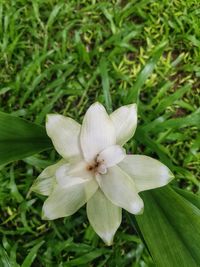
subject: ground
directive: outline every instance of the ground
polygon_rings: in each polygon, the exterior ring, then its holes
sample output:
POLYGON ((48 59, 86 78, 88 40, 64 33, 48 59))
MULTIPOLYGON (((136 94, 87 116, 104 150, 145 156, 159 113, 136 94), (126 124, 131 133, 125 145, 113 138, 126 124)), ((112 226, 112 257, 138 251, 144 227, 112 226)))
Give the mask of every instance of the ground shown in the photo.
MULTIPOLYGON (((200 66, 200 16, 198 0, 151 1, 147 0, 135 1, 112 1, 16 0, 1 0, 0 8, 0 109, 5 112, 19 116, 44 126, 46 114, 55 112, 69 116, 81 122, 83 115, 90 104, 97 100, 104 104, 109 112, 120 106, 134 102, 138 102, 139 126, 136 135, 127 145, 127 150, 132 153, 140 153, 158 158, 172 169, 176 177, 173 184, 191 191, 198 193, 200 170, 200 158, 198 151, 200 140, 198 133, 199 120, 200 66)), ((35 178, 44 168, 57 160, 58 156, 54 150, 46 152, 0 167, 0 233, 2 240, 0 251, 2 266, 53 266, 96 266, 122 267, 129 266, 146 267, 154 266, 148 253, 125 212, 123 216, 123 222, 117 233, 113 247, 106 247, 89 226, 84 207, 71 217, 50 222, 41 220, 41 209, 44 198, 33 193, 29 194, 29 189, 35 178)))

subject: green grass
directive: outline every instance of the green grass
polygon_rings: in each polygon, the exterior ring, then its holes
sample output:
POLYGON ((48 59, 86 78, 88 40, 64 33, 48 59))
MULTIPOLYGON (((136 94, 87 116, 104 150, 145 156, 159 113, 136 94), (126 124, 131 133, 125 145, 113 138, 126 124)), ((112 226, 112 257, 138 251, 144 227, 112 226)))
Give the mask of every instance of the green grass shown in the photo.
MULTIPOLYGON (((125 104, 137 101, 139 109, 139 126, 135 139, 131 140, 127 146, 128 151, 145 154, 158 158, 170 167, 176 176, 175 185, 197 193, 200 179, 200 157, 198 152, 200 141, 198 134, 199 121, 200 65, 200 16, 198 0, 150 1, 146 0, 136 1, 110 1, 18 0, 1 0, 0 8, 0 109, 5 112, 17 115, 43 125, 47 113, 57 112, 81 121, 84 113, 91 103, 97 100, 103 103, 109 111, 125 104)), ((2 239, 0 250, 0 266, 39 266, 51 267, 56 266, 96 266, 123 267, 128 266, 141 267, 154 266, 149 255, 125 213, 122 224, 116 235, 114 247, 106 247, 89 226, 84 207, 72 217, 49 222, 41 221, 41 209, 44 198, 33 193, 29 195, 29 188, 41 170, 55 161, 59 157, 55 152, 51 151, 0 167, 0 235, 2 239)))

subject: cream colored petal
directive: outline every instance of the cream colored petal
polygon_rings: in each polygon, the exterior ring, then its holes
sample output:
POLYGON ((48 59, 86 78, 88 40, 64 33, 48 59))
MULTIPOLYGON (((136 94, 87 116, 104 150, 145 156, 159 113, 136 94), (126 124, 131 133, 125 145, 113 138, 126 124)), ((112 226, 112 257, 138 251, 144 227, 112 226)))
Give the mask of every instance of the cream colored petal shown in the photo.
POLYGON ((61 186, 69 187, 69 186, 84 182, 93 178, 92 173, 87 170, 87 168, 88 164, 86 162, 82 161, 75 163, 68 163, 63 165, 59 168, 57 169, 56 173, 56 177, 57 183, 61 186))
POLYGON ((115 127, 117 139, 117 144, 122 145, 123 145, 134 135, 137 125, 137 105, 135 104, 131 104, 129 105, 123 106, 113 112, 110 116, 111 119, 115 127))
POLYGON ((42 172, 37 178, 34 182, 30 190, 40 194, 48 196, 52 191, 55 184, 56 180, 55 174, 57 170, 61 166, 67 163, 66 162, 66 161, 62 159, 60 161, 53 165, 49 166, 42 171, 42 172))
POLYGON ((88 162, 92 162, 95 158, 98 153, 99 153, 107 147, 112 145, 115 144, 116 140, 115 131, 114 126, 107 113, 104 107, 99 103, 93 103, 87 111, 83 120, 83 123, 81 129, 81 133, 80 137, 81 145, 85 160, 88 162))
POLYGON ((126 155, 126 151, 121 146, 117 145, 113 145, 105 149, 98 155, 97 160, 98 162, 102 162, 104 163, 106 167, 111 167, 117 164, 122 161, 125 157, 126 155))
POLYGON ((75 121, 71 118, 60 115, 56 115, 50 114, 51 115, 47 115, 46 126, 46 130, 48 135, 51 139, 55 148, 57 151, 63 158, 68 159, 81 156, 81 151, 79 141, 80 130, 81 126, 75 121))
POLYGON ((63 217, 69 216, 73 214, 82 206, 89 200, 96 191, 98 187, 98 185, 94 179, 81 183, 68 187, 62 187, 58 185, 57 185, 52 193, 47 199, 44 203, 43 208, 43 219, 51 220, 63 217))
POLYGON ((121 223, 121 212, 122 214, 121 208, 114 205, 111 201, 107 199, 101 190, 97 190, 95 194, 90 199, 87 203, 87 214, 89 221, 92 226, 94 230, 103 240, 107 245, 111 245, 113 243, 113 239, 116 232, 121 223))
POLYGON ((103 175, 97 175, 96 179, 97 179, 98 182, 101 189, 109 200, 114 204, 125 209, 131 213, 135 214, 139 214, 143 211, 143 207, 144 205, 142 200, 139 195, 138 196, 137 190, 133 181, 121 168, 116 165, 116 166, 109 168, 107 173, 103 175))
POLYGON ((132 178, 137 188, 138 192, 163 186, 169 183, 173 178, 174 177, 172 173, 169 169, 169 168, 160 162, 159 161, 147 156, 139 155, 127 155, 123 161, 119 164, 122 169, 132 178))

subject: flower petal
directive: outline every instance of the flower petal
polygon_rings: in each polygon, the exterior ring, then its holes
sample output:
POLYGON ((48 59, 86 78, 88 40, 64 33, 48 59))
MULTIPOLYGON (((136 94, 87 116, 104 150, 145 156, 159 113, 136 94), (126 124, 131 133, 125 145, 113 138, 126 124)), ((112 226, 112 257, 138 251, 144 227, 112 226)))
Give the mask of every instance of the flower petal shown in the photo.
POLYGON ((58 218, 72 215, 74 213, 89 200, 96 191, 98 187, 98 185, 95 180, 96 179, 91 179, 91 180, 68 187, 62 187, 58 185, 57 185, 52 193, 47 199, 44 203, 43 208, 43 219, 52 220, 58 218))
POLYGON ((147 156, 141 155, 127 155, 125 158, 119 165, 133 180, 137 188, 138 192, 163 186, 170 182, 173 178, 173 174, 171 172, 168 167, 167 167, 159 161, 147 156))
POLYGON ((122 214, 121 208, 114 205, 111 201, 107 199, 101 190, 98 190, 87 203, 87 214, 89 221, 92 226, 94 230, 103 240, 107 245, 111 245, 113 241, 113 238, 117 230, 121 223, 121 212, 122 214))
POLYGON ((98 155, 97 160, 98 162, 102 162, 104 163, 106 167, 111 167, 117 164, 123 160, 125 158, 126 154, 125 149, 118 145, 114 145, 105 149, 98 155))
POLYGON ((79 143, 79 138, 80 130, 81 126, 75 121, 71 118, 60 115, 56 115, 50 114, 51 115, 47 115, 46 126, 46 130, 48 135, 51 139, 55 148, 57 151, 63 158, 68 159, 74 157, 80 157, 81 153, 81 151, 79 143))
POLYGON ((87 170, 87 163, 83 161, 79 161, 81 162, 73 163, 68 163, 63 165, 59 168, 57 169, 56 174, 56 179, 58 183, 60 186, 69 187, 69 186, 84 182, 93 178, 92 175, 92 173, 87 170))
POLYGON ((105 109, 101 104, 97 102, 90 106, 85 115, 81 129, 81 133, 80 137, 81 145, 85 160, 88 162, 90 162, 94 160, 97 154, 107 147, 112 145, 115 144, 116 140, 115 131, 114 126, 107 113, 105 109))
POLYGON ((42 171, 42 172, 37 178, 34 182, 30 190, 40 194, 48 196, 52 191, 56 181, 55 172, 56 174, 57 169, 66 163, 66 161, 62 159, 60 161, 53 165, 49 166, 42 171))
POLYGON ((108 199, 116 205, 125 209, 131 213, 135 214, 139 214, 142 212, 144 204, 137 192, 137 190, 132 179, 119 167, 118 166, 114 166, 114 167, 109 168, 107 173, 103 175, 98 175, 96 178, 98 182, 100 187, 108 199))
POLYGON ((137 126, 137 106, 136 104, 133 104, 129 105, 123 106, 113 112, 110 116, 111 119, 115 127, 117 141, 116 143, 120 145, 124 145, 134 134, 137 126))

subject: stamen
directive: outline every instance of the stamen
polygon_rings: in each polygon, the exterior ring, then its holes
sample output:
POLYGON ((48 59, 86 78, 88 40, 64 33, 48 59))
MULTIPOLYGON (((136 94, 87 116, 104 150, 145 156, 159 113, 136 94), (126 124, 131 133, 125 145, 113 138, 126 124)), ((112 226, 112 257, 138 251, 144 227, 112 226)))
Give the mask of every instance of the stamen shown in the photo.
POLYGON ((97 169, 98 173, 102 174, 106 174, 107 172, 107 170, 106 165, 102 164, 100 164, 97 169))

